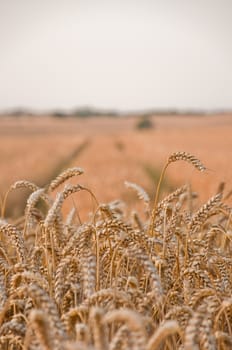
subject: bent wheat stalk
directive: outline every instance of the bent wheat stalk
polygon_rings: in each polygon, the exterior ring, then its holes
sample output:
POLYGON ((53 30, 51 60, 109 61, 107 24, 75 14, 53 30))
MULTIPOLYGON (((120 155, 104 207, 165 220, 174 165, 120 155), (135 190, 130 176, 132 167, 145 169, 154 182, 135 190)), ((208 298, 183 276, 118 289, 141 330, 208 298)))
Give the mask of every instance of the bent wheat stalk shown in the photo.
POLYGON ((181 339, 183 336, 183 335, 179 326, 178 322, 174 320, 168 320, 170 321, 166 321, 162 324, 159 327, 155 332, 151 338, 150 338, 146 348, 146 350, 154 350, 158 349, 161 343, 169 336, 171 336, 177 333, 181 339))
POLYGON ((156 213, 159 195, 161 184, 165 174, 167 168, 168 168, 169 164, 175 162, 179 160, 182 160, 191 163, 197 170, 202 171, 206 170, 205 166, 202 164, 200 160, 191 154, 184 152, 175 152, 169 156, 167 161, 165 165, 162 170, 157 187, 156 192, 153 208, 150 221, 149 232, 150 236, 153 236, 155 219, 156 219, 156 213))

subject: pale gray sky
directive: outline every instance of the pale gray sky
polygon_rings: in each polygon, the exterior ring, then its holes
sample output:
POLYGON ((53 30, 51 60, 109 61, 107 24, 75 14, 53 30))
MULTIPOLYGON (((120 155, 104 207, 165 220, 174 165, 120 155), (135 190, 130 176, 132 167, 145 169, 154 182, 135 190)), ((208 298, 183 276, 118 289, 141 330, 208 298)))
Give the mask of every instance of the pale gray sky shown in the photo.
POLYGON ((21 106, 44 109, 49 108, 72 108, 77 106, 90 105, 98 107, 126 109, 165 108, 173 107, 182 108, 232 108, 232 0, 226 0, 11 0, 0 0, 0 109, 21 106))

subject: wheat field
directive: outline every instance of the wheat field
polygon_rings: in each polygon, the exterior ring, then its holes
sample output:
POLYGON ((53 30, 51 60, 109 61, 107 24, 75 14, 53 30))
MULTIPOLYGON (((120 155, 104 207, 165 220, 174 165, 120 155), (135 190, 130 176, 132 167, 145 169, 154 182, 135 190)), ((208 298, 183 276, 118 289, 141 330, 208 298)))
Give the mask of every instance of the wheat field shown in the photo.
MULTIPOLYGON (((48 116, 38 117, 0 117, 0 196, 3 197, 11 184, 18 180, 26 179, 42 187, 65 169, 71 167, 81 167, 86 170, 83 179, 83 184, 92 189, 99 202, 107 202, 117 199, 122 199, 126 201, 129 209, 142 209, 134 193, 126 191, 124 184, 125 180, 139 184, 153 197, 155 186, 158 181, 163 164, 168 154, 181 150, 194 154, 199 158, 205 161, 207 170, 199 176, 197 170, 189 165, 182 167, 177 162, 167 169, 166 175, 161 189, 162 195, 166 195, 171 191, 185 183, 191 184, 193 190, 199 194, 199 205, 203 205, 215 192, 221 181, 226 183, 225 191, 229 192, 232 187, 232 169, 231 165, 232 155, 232 121, 231 116, 218 115, 197 117, 185 116, 153 116, 154 128, 142 131, 136 128, 138 117, 122 118, 112 118, 102 117, 81 119, 77 118, 53 118, 48 116)), ((11 191, 7 201, 6 215, 16 218, 22 215, 29 191, 11 191)), ((76 202, 81 217, 85 222, 92 207, 87 194, 79 193, 76 202)), ((72 201, 68 198, 63 207, 65 214, 71 209, 72 201)))
POLYGON ((231 257, 232 245, 232 211, 229 205, 230 193, 225 191, 223 182, 218 186, 214 194, 203 204, 199 204, 199 199, 189 183, 182 185, 166 195, 161 195, 161 186, 169 169, 177 164, 183 168, 191 166, 201 177, 207 170, 205 164, 194 155, 181 151, 168 154, 157 182, 153 198, 138 184, 128 181, 124 184, 127 192, 135 192, 142 204, 137 211, 121 199, 100 204, 92 189, 83 184, 84 169, 76 166, 66 169, 43 187, 27 180, 15 181, 1 200, 0 240, 0 337, 1 349, 85 350, 159 350, 232 349, 232 296, 232 261, 231 257), (27 188, 30 192, 26 202, 23 216, 16 220, 5 218, 5 210, 10 193, 27 188), (69 212, 64 214, 62 210, 67 200, 82 193, 86 194, 91 205, 86 220, 81 219, 75 200, 69 212))

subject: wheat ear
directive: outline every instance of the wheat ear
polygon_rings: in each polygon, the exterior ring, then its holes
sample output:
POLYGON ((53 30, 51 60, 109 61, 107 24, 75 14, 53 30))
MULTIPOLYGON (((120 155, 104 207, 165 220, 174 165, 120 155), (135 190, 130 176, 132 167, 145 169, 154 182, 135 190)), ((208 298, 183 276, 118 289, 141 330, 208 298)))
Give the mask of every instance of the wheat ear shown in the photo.
POLYGON ((174 335, 176 332, 182 339, 182 336, 180 328, 178 322, 174 320, 168 320, 161 324, 150 339, 147 345, 146 350, 154 350, 158 349, 161 343, 162 342, 169 336, 174 335))
POLYGON ((6 193, 2 201, 1 213, 1 217, 3 218, 5 213, 6 203, 8 196, 9 195, 11 191, 16 190, 14 189, 26 188, 32 191, 32 192, 36 191, 39 187, 33 183, 29 181, 25 180, 19 180, 21 181, 16 181, 16 182, 12 184, 6 193))
POLYGON ((147 340, 147 337, 145 327, 144 320, 138 312, 133 311, 129 309, 123 308, 124 309, 115 310, 108 312, 104 317, 104 322, 107 323, 120 322, 125 322, 128 328, 131 332, 131 340, 133 344, 133 349, 140 350, 141 350, 145 349, 145 345, 147 340))
POLYGON ((150 198, 146 191, 140 186, 134 183, 133 183, 126 181, 124 183, 126 187, 135 191, 139 199, 143 201, 145 205, 145 212, 148 214, 150 210, 150 198))
MULTIPOLYGON (((50 325, 45 313, 41 310, 33 309, 35 310, 32 310, 29 316, 29 321, 32 328, 33 329, 38 340, 40 345, 41 345, 43 350, 53 350, 55 349, 54 338, 53 329, 50 325)), ((30 349, 30 344, 26 344, 26 348, 30 349)), ((27 340, 27 335, 26 338, 27 340)))
POLYGON ((69 168, 64 171, 55 178, 48 186, 48 190, 49 192, 53 191, 59 186, 64 183, 64 182, 72 177, 77 176, 78 176, 84 173, 83 169, 78 167, 72 167, 74 168, 69 168))
POLYGON ((179 160, 182 160, 191 163, 196 169, 200 171, 204 171, 206 169, 204 165, 202 164, 200 160, 191 154, 184 152, 175 152, 169 156, 167 161, 165 165, 162 170, 157 187, 156 192, 153 208, 150 222, 149 231, 150 236, 153 236, 154 225, 156 217, 156 213, 159 195, 161 184, 164 177, 164 175, 169 164, 179 160))
POLYGON ((103 317, 104 313, 103 310, 97 307, 95 307, 91 309, 90 314, 90 324, 92 325, 92 329, 94 341, 94 343, 96 350, 108 350, 109 345, 108 347, 107 332, 106 327, 103 321, 103 317))

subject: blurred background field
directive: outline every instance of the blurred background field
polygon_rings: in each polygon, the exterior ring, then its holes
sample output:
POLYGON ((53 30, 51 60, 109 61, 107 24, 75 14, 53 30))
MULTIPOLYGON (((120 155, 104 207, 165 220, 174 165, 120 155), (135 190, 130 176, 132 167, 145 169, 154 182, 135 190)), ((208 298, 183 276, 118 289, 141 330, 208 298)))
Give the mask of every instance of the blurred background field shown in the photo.
MULTIPOLYGON (((107 117, 79 118, 55 118, 50 116, 36 117, 0 117, 0 189, 2 197, 12 183, 23 179, 32 181, 41 186, 45 186, 53 178, 66 168, 76 166, 83 168, 85 172, 82 176, 72 179, 73 183, 80 183, 91 189, 101 203, 121 198, 134 207, 137 202, 136 196, 123 185, 125 180, 137 183, 143 187, 153 197, 160 172, 167 157, 175 151, 183 151, 192 153, 202 161, 208 169, 205 173, 199 173, 189 165, 178 162, 170 166, 166 174, 162 189, 163 194, 185 183, 191 183, 193 190, 199 193, 199 201, 203 202, 216 193, 218 185, 222 182, 226 183, 226 193, 232 189, 232 169, 231 165, 232 153, 232 126, 231 115, 197 116, 149 116, 150 127, 144 129, 140 127, 144 121, 144 117, 135 116, 111 118, 107 117)), ((7 214, 14 217, 21 215, 23 210, 22 201, 26 194, 21 189, 11 193, 7 201, 7 214)), ((81 215, 85 217, 86 213, 93 210, 93 204, 88 194, 75 194, 66 205, 65 213, 73 200, 81 215)))

